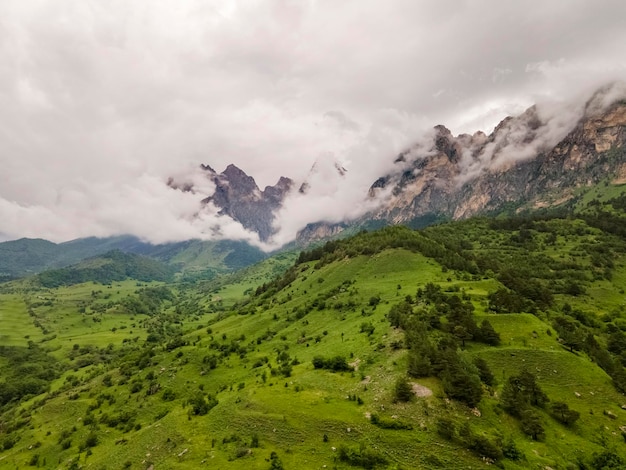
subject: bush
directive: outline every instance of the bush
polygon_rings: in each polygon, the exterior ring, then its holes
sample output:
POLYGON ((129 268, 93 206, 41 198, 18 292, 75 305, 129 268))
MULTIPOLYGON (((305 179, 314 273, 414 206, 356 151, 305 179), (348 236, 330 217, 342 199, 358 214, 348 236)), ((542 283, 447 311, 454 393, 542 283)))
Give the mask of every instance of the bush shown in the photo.
POLYGON ((486 437, 481 435, 474 435, 470 447, 470 449, 480 456, 488 458, 494 460, 500 459, 503 455, 502 449, 495 443, 486 437))
POLYGON ((218 400, 214 397, 210 395, 205 399, 204 395, 200 392, 196 392, 196 394, 188 401, 192 407, 192 414, 199 416, 206 415, 210 410, 218 404, 218 400))
POLYGON ((339 460, 347 463, 353 466, 359 466, 366 469, 372 469, 379 465, 387 464, 387 459, 381 454, 362 445, 357 449, 349 448, 343 445, 341 445, 338 450, 338 454, 339 460))
POLYGON ((97 446, 98 442, 98 437, 96 433, 94 432, 90 432, 85 440, 84 444, 81 447, 84 449, 88 449, 97 446))
POLYGON ((516 461, 524 459, 525 457, 522 451, 518 449, 514 440, 512 439, 508 439, 503 443, 502 448, 502 452, 504 457, 510 460, 516 461))
POLYGON ((456 434, 456 430, 454 422, 449 418, 444 417, 440 418, 436 421, 436 430, 439 435, 443 438, 449 441, 453 440, 456 434))
POLYGON ((163 391, 162 396, 163 401, 171 401, 175 399, 176 397, 176 395, 174 391, 168 388, 163 391))
POLYGON ((270 455, 270 470, 283 470, 283 465, 276 452, 272 451, 270 455))
POLYGON ((580 417, 580 413, 574 410, 569 409, 569 407, 566 403, 562 402, 554 402, 550 407, 550 411, 552 416, 557 420, 563 424, 569 426, 575 423, 580 417))
POLYGON ((408 402, 412 400, 414 396, 411 384, 407 381, 405 377, 399 377, 396 381, 394 387, 394 398, 393 396, 395 402, 408 402))
POLYGON ((319 369, 325 369, 330 370, 334 372, 343 371, 354 371, 353 367, 348 364, 343 356, 337 356, 330 358, 325 358, 321 356, 315 356, 312 361, 314 368, 319 369))
POLYGON ((545 434, 541 419, 537 413, 532 410, 528 409, 523 412, 521 416, 521 428, 524 433, 528 435, 534 440, 542 440, 545 434))

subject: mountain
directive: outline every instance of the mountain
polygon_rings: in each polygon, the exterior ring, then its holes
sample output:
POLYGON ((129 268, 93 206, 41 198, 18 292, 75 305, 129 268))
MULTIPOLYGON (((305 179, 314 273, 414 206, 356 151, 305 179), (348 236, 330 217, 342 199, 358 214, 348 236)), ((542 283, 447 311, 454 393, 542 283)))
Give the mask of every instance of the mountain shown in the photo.
POLYGON ((150 258, 136 254, 124 253, 119 250, 114 250, 97 257, 89 258, 69 267, 44 271, 37 277, 42 286, 50 288, 54 287, 74 285, 86 282, 96 282, 104 284, 131 279, 148 282, 153 281, 172 281, 174 271, 171 267, 150 258))
MULTIPOLYGON (((535 105, 518 116, 505 118, 489 136, 481 132, 455 136, 446 127, 439 125, 395 158, 392 170, 376 179, 362 195, 363 209, 342 220, 335 215, 331 224, 311 208, 342 202, 343 189, 352 191, 346 169, 330 155, 321 156, 301 183, 282 176, 274 186, 260 190, 253 178, 232 163, 220 174, 208 165, 201 165, 201 171, 215 189, 211 195, 198 202, 202 206, 216 208, 220 216, 231 218, 258 235, 260 241, 271 243, 277 230, 276 216, 287 200, 303 215, 297 236, 298 247, 318 240, 351 235, 361 230, 396 224, 423 227, 444 220, 458 220, 481 214, 516 213, 554 207, 574 208, 598 185, 617 187, 626 183, 626 100, 616 98, 615 88, 607 87, 597 91, 584 105, 535 105)), ((210 275, 253 263, 266 255, 242 242, 227 241, 201 242, 197 240, 154 246, 132 237, 114 237, 105 239, 89 238, 56 245, 44 240, 22 240, 0 243, 0 278, 7 279, 69 265, 82 259, 115 249, 144 255, 170 263, 177 263, 180 270, 192 268, 210 275)), ((195 191, 192 182, 177 183, 171 178, 167 184, 181 191, 195 191)))
POLYGON ((512 213, 548 208, 571 207, 596 185, 617 186, 626 184, 626 99, 606 103, 608 90, 599 90, 578 113, 567 109, 546 110, 535 105, 519 116, 505 118, 489 136, 479 131, 472 135, 463 134, 456 137, 443 125, 434 127, 429 144, 419 143, 401 153, 395 160, 395 170, 379 178, 371 185, 367 197, 377 203, 377 208, 354 220, 331 224, 322 221, 308 225, 297 235, 301 244, 338 235, 349 227, 377 227, 388 224, 404 224, 415 227, 424 227, 441 220, 459 220, 482 214, 512 213))
POLYGON ((24 238, 0 243, 0 278, 5 280, 37 273, 47 269, 64 267, 78 262, 83 259, 101 254, 117 249, 130 252, 135 251, 139 253, 149 249, 152 245, 147 244, 132 236, 102 238, 90 237, 57 244, 45 240, 24 238))
MULTIPOLYGON (((397 156, 390 172, 376 179, 362 196, 363 206, 369 208, 366 213, 330 223, 313 213, 307 225, 300 229, 296 239, 301 246, 317 240, 355 233, 357 229, 397 224, 424 227, 438 221, 463 219, 476 215, 572 206, 584 192, 599 184, 619 185, 626 183, 626 101, 617 84, 601 88, 583 104, 541 104, 533 106, 520 115, 505 118, 490 135, 480 132, 455 136, 444 125, 439 125, 397 156)), ((316 161, 303 182, 296 185, 293 180, 282 176, 276 185, 260 190, 252 177, 231 164, 219 175, 209 166, 201 166, 216 187, 214 194, 203 200, 204 204, 214 203, 221 215, 228 216, 259 235, 260 240, 271 242, 276 231, 275 218, 290 193, 306 208, 306 198, 341 198, 342 186, 349 185, 346 170, 329 154, 316 161)), ((178 187, 185 191, 193 188, 178 187)))
POLYGON ((398 170, 377 180, 370 189, 370 197, 380 197, 382 203, 379 209, 364 218, 384 220, 390 223, 408 223, 423 217, 434 216, 456 220, 510 208, 539 208, 559 205, 576 197, 578 189, 594 185, 609 177, 614 184, 623 183, 626 175, 626 101, 617 102, 605 109, 597 110, 597 96, 588 103, 581 117, 571 131, 561 136, 553 120, 547 119, 533 106, 520 116, 503 120, 489 137, 481 133, 455 137, 443 126, 436 126, 434 142, 427 156, 417 155, 410 160, 401 154, 396 161, 398 170))
POLYGON ((90 237, 57 244, 45 240, 35 239, 23 239, 0 243, 0 280, 8 280, 38 273, 50 269, 62 268, 77 263, 82 260, 103 254, 113 250, 146 256, 169 265, 179 272, 183 272, 189 275, 200 275, 204 277, 211 277, 217 274, 230 272, 255 263, 267 257, 261 250, 242 241, 224 240, 212 241, 190 240, 182 242, 154 245, 144 242, 134 236, 119 236, 104 238, 90 237))
POLYGON ((206 172, 207 177, 215 184, 216 188, 213 195, 203 200, 203 204, 212 203, 220 209, 219 214, 228 216, 241 223, 244 228, 258 233, 260 241, 267 241, 275 231, 272 225, 274 218, 274 212, 281 207, 284 198, 294 184, 291 179, 283 177, 273 186, 268 186, 261 192, 254 179, 236 166, 231 164, 220 175, 208 165, 202 165, 202 169, 206 172))

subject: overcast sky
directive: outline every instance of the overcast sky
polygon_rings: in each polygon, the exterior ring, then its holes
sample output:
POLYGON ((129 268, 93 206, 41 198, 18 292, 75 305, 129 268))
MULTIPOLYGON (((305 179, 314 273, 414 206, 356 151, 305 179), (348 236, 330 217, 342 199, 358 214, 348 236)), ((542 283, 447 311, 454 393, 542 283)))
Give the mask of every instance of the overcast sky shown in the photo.
MULTIPOLYGON (((246 237, 241 228, 208 212, 197 218, 199 196, 170 190, 164 183, 169 176, 189 175, 207 195, 212 187, 193 173, 201 162, 221 171, 232 162, 254 177, 260 187, 274 183, 282 175, 302 180, 315 160, 338 161, 348 170, 350 197, 338 197, 344 189, 333 187, 299 214, 321 214, 330 203, 336 218, 353 210, 356 196, 387 169, 394 156, 436 124, 444 124, 456 134, 481 129, 488 133, 503 117, 519 113, 537 101, 572 100, 609 81, 626 78, 626 3, 622 0, 510 0, 293 0, 3 0, 0 4, 0 235, 4 239, 38 237, 59 241, 80 237, 131 233, 155 242, 210 236, 217 224, 225 236, 246 237), (351 205, 336 212, 339 199, 351 205)), ((290 230, 311 220, 300 217, 290 230)))

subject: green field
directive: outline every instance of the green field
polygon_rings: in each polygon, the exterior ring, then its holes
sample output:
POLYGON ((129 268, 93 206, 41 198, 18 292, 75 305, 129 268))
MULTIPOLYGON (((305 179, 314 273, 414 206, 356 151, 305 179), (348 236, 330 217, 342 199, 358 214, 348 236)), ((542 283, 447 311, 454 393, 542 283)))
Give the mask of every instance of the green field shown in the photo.
POLYGON ((624 395, 615 387, 619 379, 599 367, 599 350, 605 351, 616 371, 621 357, 612 349, 626 323, 622 306, 625 275, 624 242, 578 221, 552 220, 543 225, 501 228, 480 220, 429 229, 421 235, 401 228, 356 236, 300 261, 282 277, 276 277, 297 255, 263 263, 229 278, 181 283, 122 281, 100 286, 91 282, 48 289, 21 280, 5 285, 0 295, 2 343, 0 398, 17 393, 6 384, 47 379, 47 387, 1 404, 0 468, 91 468, 98 469, 295 468, 481 468, 489 466, 510 469, 624 468, 599 465, 610 457, 615 462, 626 462, 624 395), (415 347, 431 342, 442 350, 451 341, 455 349, 447 358, 469 364, 482 357, 495 377, 496 384, 483 383, 478 404, 470 407, 462 398, 450 399, 446 373, 408 376, 415 347), (507 382, 525 370, 531 373, 551 403, 531 407, 543 427, 542 437, 534 440, 502 402, 507 382), (486 320, 500 336, 496 346, 452 328, 453 297, 468 310, 477 326, 486 320), (419 326, 436 319, 416 344, 407 336, 409 329, 391 326, 392 313, 403 303, 419 326), (580 416, 572 425, 561 424, 550 411, 553 402, 564 402, 580 416), (416 395, 406 402, 397 400, 396 382, 406 377, 416 395), (334 371, 314 365, 319 358, 344 358, 347 370, 334 371), (495 303, 493 292, 507 291, 507 302, 495 303), (611 246, 612 267, 601 255, 604 246, 611 246), (561 318, 573 325, 571 335, 556 320, 561 318), (446 423, 453 436, 445 436, 440 424, 446 423))

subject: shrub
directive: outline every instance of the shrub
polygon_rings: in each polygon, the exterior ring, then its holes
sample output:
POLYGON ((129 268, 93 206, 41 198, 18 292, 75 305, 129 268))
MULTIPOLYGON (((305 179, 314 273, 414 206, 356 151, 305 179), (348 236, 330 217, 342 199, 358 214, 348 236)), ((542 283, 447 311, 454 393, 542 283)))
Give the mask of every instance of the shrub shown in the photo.
POLYGON ((394 387, 394 401, 398 402, 408 402, 412 400, 414 396, 411 384, 407 381, 405 377, 399 377, 396 381, 394 387))
POLYGON ((439 435, 443 438, 450 441, 454 439, 456 434, 456 428, 454 423, 451 418, 443 417, 436 420, 436 430, 439 435))
POLYGON ((340 460, 354 466, 359 466, 366 469, 372 469, 378 465, 382 465, 387 463, 387 459, 381 454, 362 445, 357 449, 351 448, 341 445, 338 450, 338 456, 340 460))
POLYGON ((353 367, 348 364, 343 356, 337 356, 330 358, 325 358, 321 356, 315 356, 312 361, 314 368, 319 369, 325 369, 330 370, 334 372, 343 371, 353 371, 353 367))

